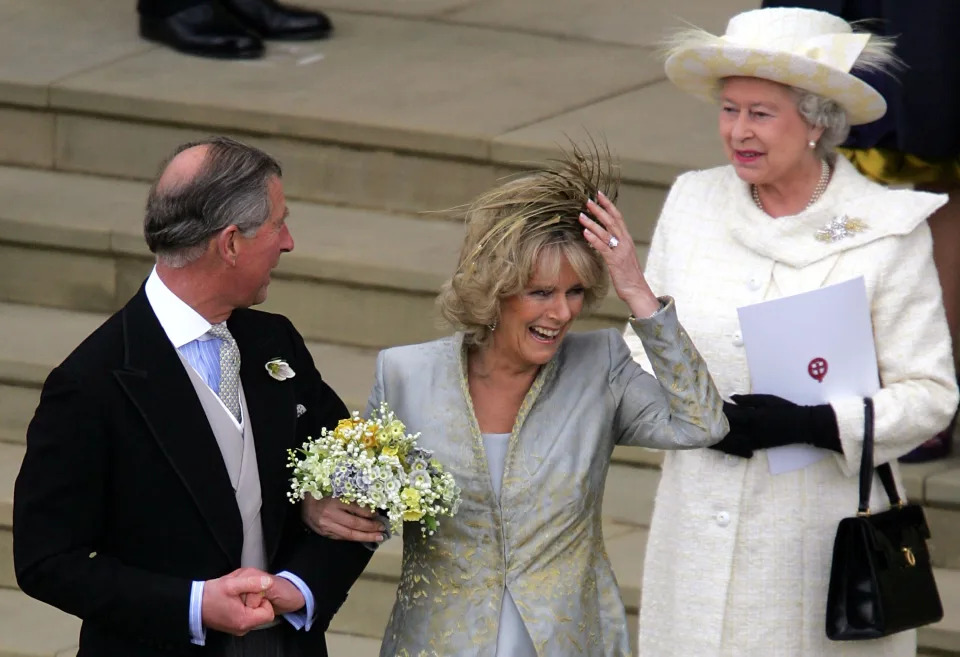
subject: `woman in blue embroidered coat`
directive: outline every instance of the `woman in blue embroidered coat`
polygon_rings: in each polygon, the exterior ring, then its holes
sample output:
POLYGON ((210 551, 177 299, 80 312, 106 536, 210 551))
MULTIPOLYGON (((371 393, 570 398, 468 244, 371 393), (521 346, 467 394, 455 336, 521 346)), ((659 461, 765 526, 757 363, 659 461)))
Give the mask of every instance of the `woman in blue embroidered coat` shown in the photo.
POLYGON ((440 310, 461 332, 430 343, 387 349, 379 355, 370 408, 385 400, 454 476, 462 490, 462 504, 456 517, 443 519, 438 533, 424 540, 416 527, 405 531, 402 578, 382 646, 381 656, 569 657, 584 655, 612 657, 630 654, 625 612, 604 546, 601 528, 601 501, 612 449, 618 443, 674 450, 706 446, 720 439, 727 429, 720 398, 700 357, 677 321, 673 300, 655 296, 643 278, 629 233, 615 204, 615 184, 604 172, 602 159, 575 152, 558 166, 507 183, 477 200, 466 213, 467 233, 457 271, 440 293, 440 310), (567 334, 582 309, 606 295, 608 270, 618 296, 628 305, 661 383, 633 362, 623 340, 615 329, 567 334))

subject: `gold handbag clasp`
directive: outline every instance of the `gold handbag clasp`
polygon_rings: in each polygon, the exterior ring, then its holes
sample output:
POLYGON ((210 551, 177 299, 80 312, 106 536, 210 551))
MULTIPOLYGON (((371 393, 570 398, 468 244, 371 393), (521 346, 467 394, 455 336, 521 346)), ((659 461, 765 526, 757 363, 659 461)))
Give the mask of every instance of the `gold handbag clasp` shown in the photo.
POLYGON ((912 567, 916 565, 916 559, 914 554, 909 547, 903 546, 902 551, 906 561, 909 566, 912 567))

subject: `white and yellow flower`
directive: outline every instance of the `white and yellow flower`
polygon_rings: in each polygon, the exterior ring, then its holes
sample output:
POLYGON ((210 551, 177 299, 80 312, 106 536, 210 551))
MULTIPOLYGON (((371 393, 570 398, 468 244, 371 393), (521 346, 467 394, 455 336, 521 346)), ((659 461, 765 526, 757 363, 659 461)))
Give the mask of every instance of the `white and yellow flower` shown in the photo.
POLYGON ((295 372, 285 360, 279 358, 275 358, 267 362, 265 365, 266 370, 271 377, 279 381, 283 381, 295 377, 295 372))

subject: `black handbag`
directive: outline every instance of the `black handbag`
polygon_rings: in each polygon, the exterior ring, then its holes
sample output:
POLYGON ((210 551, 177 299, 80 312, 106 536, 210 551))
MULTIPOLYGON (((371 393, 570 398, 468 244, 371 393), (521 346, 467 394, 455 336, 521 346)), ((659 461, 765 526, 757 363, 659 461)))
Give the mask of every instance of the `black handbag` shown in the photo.
POLYGON ((943 613, 926 542, 930 535, 922 507, 915 504, 905 504, 898 493, 890 465, 883 464, 875 468, 890 500, 891 509, 871 515, 869 505, 873 474, 874 412, 872 398, 864 401, 865 425, 860 474, 859 509, 857 515, 840 520, 835 539, 826 610, 826 634, 830 640, 845 641, 874 639, 939 621, 943 613))

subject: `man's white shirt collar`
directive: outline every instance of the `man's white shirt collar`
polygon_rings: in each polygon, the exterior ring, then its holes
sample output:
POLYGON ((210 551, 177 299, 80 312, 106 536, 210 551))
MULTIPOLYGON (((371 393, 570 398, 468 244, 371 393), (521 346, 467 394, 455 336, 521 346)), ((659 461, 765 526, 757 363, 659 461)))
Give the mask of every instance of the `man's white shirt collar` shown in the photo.
POLYGON ((159 277, 155 266, 145 284, 145 294, 158 320, 172 344, 177 349, 197 339, 212 339, 207 333, 212 326, 209 322, 170 290, 159 277))

